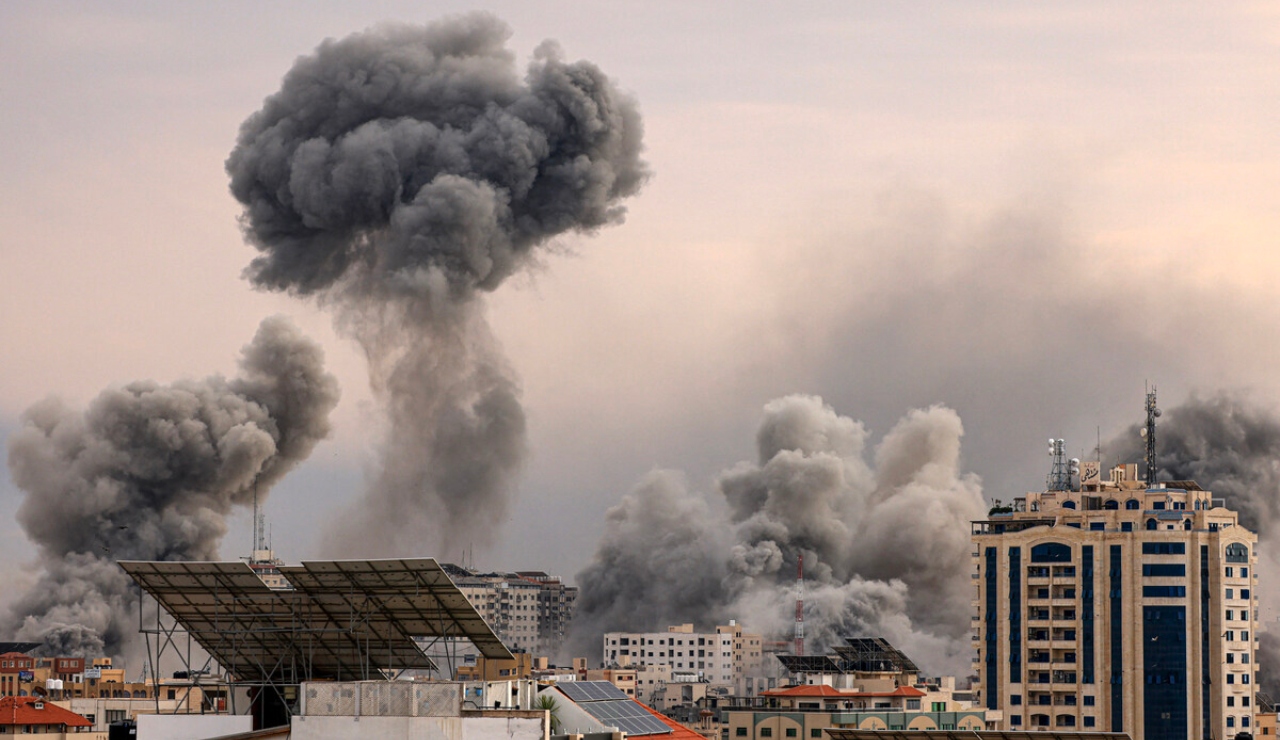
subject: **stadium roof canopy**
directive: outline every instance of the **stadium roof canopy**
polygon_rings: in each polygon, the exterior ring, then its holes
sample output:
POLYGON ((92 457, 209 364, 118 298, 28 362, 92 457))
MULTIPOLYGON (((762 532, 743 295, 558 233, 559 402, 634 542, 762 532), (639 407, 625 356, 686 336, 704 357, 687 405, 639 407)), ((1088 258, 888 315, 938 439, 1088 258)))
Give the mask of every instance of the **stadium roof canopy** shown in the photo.
POLYGON ((174 618, 221 666, 241 681, 364 680, 381 677, 381 671, 436 668, 415 639, 466 638, 487 658, 513 657, 433 558, 356 561, 317 561, 279 568, 292 589, 271 589, 243 562, 172 562, 120 561, 121 567, 174 618))

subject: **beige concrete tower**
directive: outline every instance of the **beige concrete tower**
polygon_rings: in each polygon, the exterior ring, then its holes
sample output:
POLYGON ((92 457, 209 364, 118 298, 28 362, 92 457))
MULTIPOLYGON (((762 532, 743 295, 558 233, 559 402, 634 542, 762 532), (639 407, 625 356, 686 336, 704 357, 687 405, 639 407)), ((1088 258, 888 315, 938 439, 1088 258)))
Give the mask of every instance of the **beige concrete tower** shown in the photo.
POLYGON ((1120 731, 1149 740, 1224 740, 1242 733, 1256 734, 1257 624, 1256 535, 1239 524, 1237 513, 1192 481, 1139 481, 1137 464, 1119 465, 1104 480, 1096 463, 1085 462, 1049 479, 1048 489, 993 508, 987 520, 973 523, 975 607, 973 626, 980 702, 985 708, 1002 710, 1005 729, 1074 728, 1084 731, 1120 731))

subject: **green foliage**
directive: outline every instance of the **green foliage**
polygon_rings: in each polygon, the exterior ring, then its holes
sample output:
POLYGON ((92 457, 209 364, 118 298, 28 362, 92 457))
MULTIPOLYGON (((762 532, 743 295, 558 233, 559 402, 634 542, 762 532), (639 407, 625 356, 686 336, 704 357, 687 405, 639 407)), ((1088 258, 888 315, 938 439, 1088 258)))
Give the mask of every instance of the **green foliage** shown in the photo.
POLYGON ((537 709, 548 711, 551 727, 552 734, 559 734, 561 729, 558 713, 558 705, 554 697, 547 693, 543 693, 537 697, 534 706, 537 709))

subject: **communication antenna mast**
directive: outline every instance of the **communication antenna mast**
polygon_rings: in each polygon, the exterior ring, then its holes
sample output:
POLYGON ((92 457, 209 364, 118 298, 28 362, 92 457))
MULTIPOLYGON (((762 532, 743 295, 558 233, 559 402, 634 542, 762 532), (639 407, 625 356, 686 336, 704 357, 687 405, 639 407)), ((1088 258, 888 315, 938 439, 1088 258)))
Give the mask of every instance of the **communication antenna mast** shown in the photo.
POLYGON ((805 654, 804 649, 804 630, 803 607, 804 579, 803 581, 803 554, 799 554, 797 584, 798 589, 797 594, 795 618, 794 651, 797 656, 802 656, 805 654))
POLYGON ((255 478, 254 487, 253 512, 253 539, 251 556, 251 560, 257 557, 257 551, 262 549, 261 544, 261 523, 259 501, 258 485, 255 478))
POLYGON ((1146 426, 1139 431, 1145 439, 1146 445, 1146 466, 1145 481, 1148 486, 1153 486, 1156 482, 1157 465, 1156 458, 1156 419, 1161 416, 1161 410, 1157 407, 1156 394, 1156 388, 1152 385, 1146 394, 1146 426))

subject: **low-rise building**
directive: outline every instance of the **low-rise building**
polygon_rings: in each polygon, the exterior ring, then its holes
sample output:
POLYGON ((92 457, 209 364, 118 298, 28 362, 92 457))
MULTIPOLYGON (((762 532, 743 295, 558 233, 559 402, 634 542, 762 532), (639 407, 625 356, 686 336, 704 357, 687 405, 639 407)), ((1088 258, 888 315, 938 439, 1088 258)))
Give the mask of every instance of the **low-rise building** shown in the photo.
POLYGON ((88 719, 69 710, 37 697, 27 697, 8 696, 0 698, 0 734, 15 734, 32 735, 49 738, 59 738, 90 731, 93 725, 88 719))
POLYGON ((645 633, 611 632, 603 635, 602 662, 606 667, 637 668, 654 665, 668 666, 673 673, 692 674, 696 681, 704 681, 714 686, 725 687, 738 694, 750 694, 750 678, 761 673, 763 640, 759 634, 744 633, 741 625, 731 620, 729 624, 718 626, 712 633, 695 633, 693 624, 670 625, 666 631, 645 633))
POLYGON ((722 740, 821 740, 824 729, 835 728, 889 730, 983 730, 987 725, 986 711, 978 709, 947 711, 944 703, 926 703, 929 694, 915 687, 905 686, 886 691, 859 691, 816 684, 769 690, 759 697, 730 699, 722 710, 722 740))

